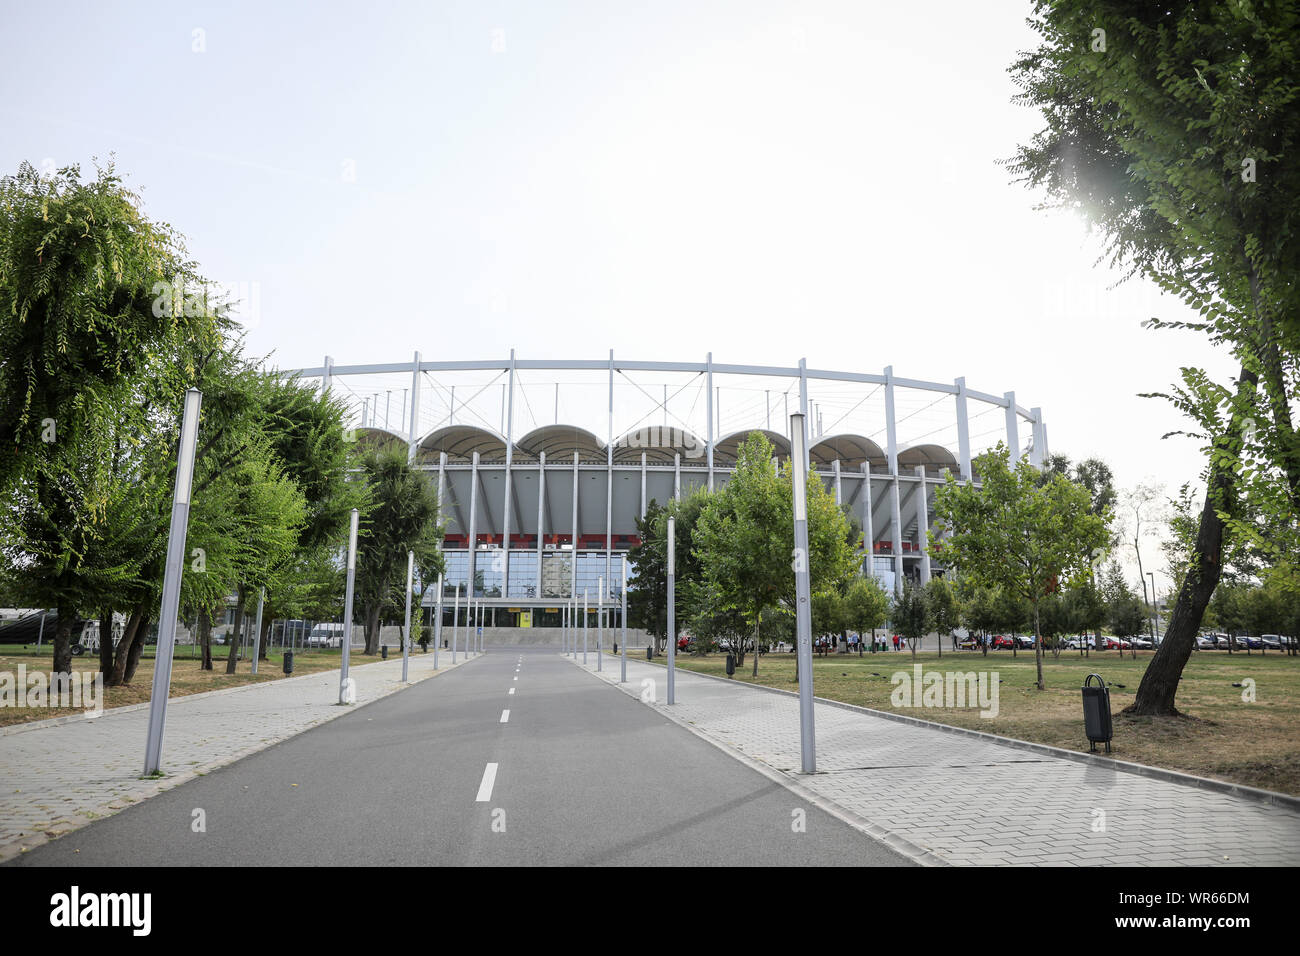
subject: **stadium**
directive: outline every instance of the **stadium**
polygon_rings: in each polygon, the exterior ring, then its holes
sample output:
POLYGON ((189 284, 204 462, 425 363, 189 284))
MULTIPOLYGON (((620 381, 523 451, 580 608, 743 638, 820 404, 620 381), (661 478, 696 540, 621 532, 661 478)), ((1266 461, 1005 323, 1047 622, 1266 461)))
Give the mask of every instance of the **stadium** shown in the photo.
POLYGON ((794 367, 717 364, 711 353, 693 362, 598 360, 527 360, 511 356, 495 361, 425 361, 417 351, 410 362, 339 366, 327 355, 322 366, 285 372, 314 379, 347 405, 356 441, 368 444, 402 443, 416 466, 434 474, 446 532, 445 620, 458 590, 463 601, 471 583, 491 627, 559 627, 563 605, 585 595, 593 608, 601 586, 616 606, 623 587, 623 555, 639 542, 636 523, 651 501, 666 502, 699 487, 716 488, 728 482, 740 443, 755 430, 765 433, 780 460, 789 456, 789 415, 802 409, 807 417, 809 460, 839 504, 853 511, 871 545, 871 572, 887 588, 898 590, 906 578, 922 583, 944 570, 921 546, 933 521, 934 491, 948 473, 973 481, 972 458, 1000 441, 1037 464, 1048 454, 1042 410, 1020 406, 1012 390, 999 395, 968 389, 964 377, 943 383, 898 377, 889 366, 876 374, 794 367))

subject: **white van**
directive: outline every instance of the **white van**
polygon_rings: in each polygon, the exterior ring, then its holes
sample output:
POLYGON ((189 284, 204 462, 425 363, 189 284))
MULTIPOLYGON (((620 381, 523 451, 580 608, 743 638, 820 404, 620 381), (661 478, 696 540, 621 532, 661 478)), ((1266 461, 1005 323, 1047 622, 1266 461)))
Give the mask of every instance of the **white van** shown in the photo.
POLYGON ((309 634, 307 641, 307 647, 341 647, 341 643, 344 632, 344 627, 342 623, 321 623, 313 627, 309 634))

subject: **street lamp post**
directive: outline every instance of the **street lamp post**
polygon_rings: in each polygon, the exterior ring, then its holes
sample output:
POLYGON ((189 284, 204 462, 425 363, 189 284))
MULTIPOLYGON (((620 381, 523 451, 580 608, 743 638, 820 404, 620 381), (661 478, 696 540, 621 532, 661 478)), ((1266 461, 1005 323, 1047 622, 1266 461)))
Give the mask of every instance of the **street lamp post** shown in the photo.
POLYGON ((437 582, 436 613, 434 628, 434 669, 438 670, 438 657, 441 640, 444 596, 444 575, 440 574, 437 582))
POLYGON ((624 684, 627 680, 626 674, 627 670, 627 557, 624 553, 622 561, 621 623, 622 638, 621 643, 621 673, 620 682, 624 684))
POLYGON ((188 389, 185 395, 167 550, 147 733, 144 775, 159 773, 174 650, 176 623, 179 606, 182 565, 184 559, 197 435, 203 393, 196 389, 188 389))
MULTIPOLYGON (((254 631, 254 645, 251 666, 251 673, 255 675, 258 673, 258 664, 261 648, 261 631, 265 593, 265 588, 261 588, 259 594, 254 631)), ((111 640, 111 633, 109 639, 111 640)))
POLYGON ((359 517, 359 511, 355 508, 351 510, 349 540, 347 560, 347 578, 346 582, 342 645, 339 700, 340 704, 351 703, 347 700, 350 681, 349 668, 352 617, 354 597, 356 546, 359 517))
POLYGON ((810 589, 808 557, 807 494, 806 490, 807 470, 805 421, 802 412, 790 415, 790 429, 792 448, 791 458, 794 526, 796 602, 796 627, 800 729, 801 770, 805 773, 816 772, 812 664, 810 589))
POLYGON ((452 661, 453 665, 457 663, 457 654, 459 623, 459 615, 460 593, 461 586, 458 582, 456 589, 454 604, 452 630, 452 661))
POLYGON ((402 640, 402 683, 405 684, 409 682, 408 672, 411 617, 411 605, 413 586, 414 564, 414 552, 408 550, 408 568, 406 580, 405 625, 402 640))
POLYGON ((604 593, 605 581, 603 577, 598 577, 597 611, 597 671, 602 671, 604 616, 604 593))
POLYGON ((667 524, 667 544, 666 565, 667 599, 667 702, 670 706, 675 703, 675 649, 676 645, 675 628, 675 517, 670 515, 667 524))
POLYGON ((587 666, 587 654, 588 650, 587 637, 587 629, 588 607, 587 590, 584 588, 583 603, 583 617, 582 624, 583 646, 583 665, 587 666))

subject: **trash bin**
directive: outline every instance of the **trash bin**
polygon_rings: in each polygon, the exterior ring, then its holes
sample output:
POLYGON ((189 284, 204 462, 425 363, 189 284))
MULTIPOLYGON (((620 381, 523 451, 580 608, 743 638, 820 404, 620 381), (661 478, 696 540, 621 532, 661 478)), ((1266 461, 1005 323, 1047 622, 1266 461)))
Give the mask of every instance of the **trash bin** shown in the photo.
POLYGON ((1098 674, 1090 674, 1085 681, 1082 691, 1086 735, 1090 743, 1090 752, 1096 752, 1096 743, 1105 743, 1105 753, 1110 753, 1113 734, 1109 689, 1098 674), (1094 678, 1098 681, 1096 686, 1091 686, 1094 678))
POLYGON ((648 660, 652 660, 654 655, 653 654, 653 645, 647 645, 646 650, 646 655, 648 660))
POLYGON ((726 672, 728 676, 734 676, 736 661, 734 654, 728 653, 726 657, 726 672))
POLYGON ((617 642, 613 642, 613 652, 616 656, 619 652, 619 646, 617 642))
POLYGON ((383 645, 381 649, 381 660, 388 660, 388 645, 383 645))
POLYGON ((291 649, 284 653, 282 667, 283 673, 287 675, 293 673, 294 665, 294 653, 291 649))

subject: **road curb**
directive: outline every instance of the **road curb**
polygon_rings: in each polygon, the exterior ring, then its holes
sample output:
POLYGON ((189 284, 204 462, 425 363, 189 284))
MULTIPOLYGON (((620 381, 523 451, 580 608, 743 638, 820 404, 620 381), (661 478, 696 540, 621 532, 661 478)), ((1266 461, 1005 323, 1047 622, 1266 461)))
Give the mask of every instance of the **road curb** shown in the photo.
MULTIPOLYGON (((788 790, 801 799, 921 866, 952 866, 950 862, 826 798, 803 785, 797 778, 758 760, 669 711, 666 705, 655 704, 650 707, 666 719, 712 745, 751 769, 788 790)), ((631 688, 622 686, 618 681, 576 661, 570 661, 576 667, 636 700, 638 696, 631 688)))

